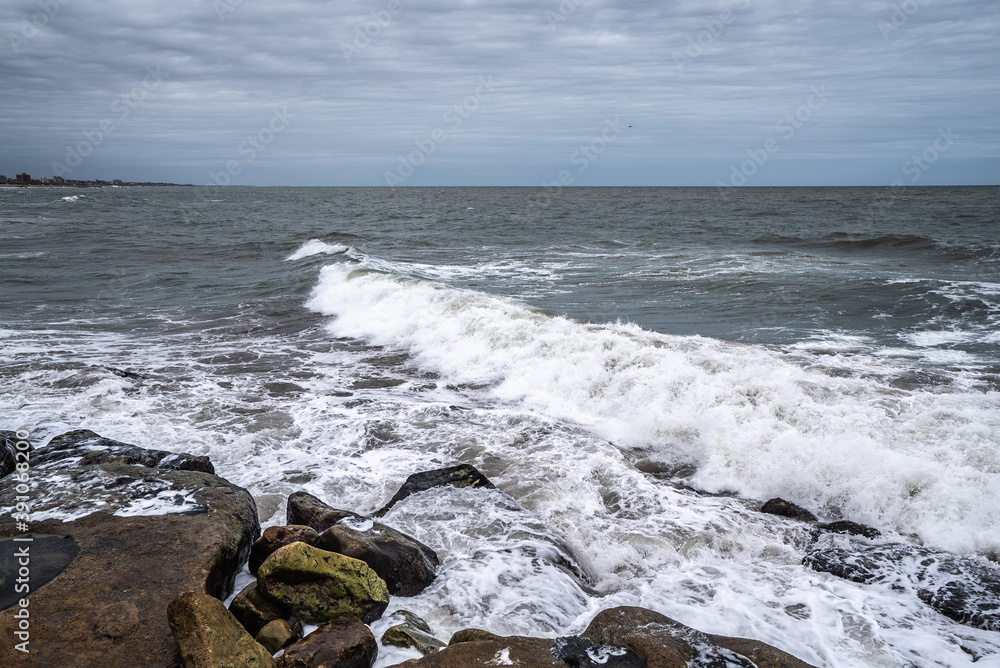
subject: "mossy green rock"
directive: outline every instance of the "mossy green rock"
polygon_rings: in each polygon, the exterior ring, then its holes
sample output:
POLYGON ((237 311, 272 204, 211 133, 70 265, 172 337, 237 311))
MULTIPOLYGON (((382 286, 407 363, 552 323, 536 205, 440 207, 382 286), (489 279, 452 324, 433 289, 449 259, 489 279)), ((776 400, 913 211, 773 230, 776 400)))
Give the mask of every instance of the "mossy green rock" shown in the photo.
POLYGON ((273 668, 274 664, 271 653, 254 640, 219 600, 201 592, 187 591, 176 598, 169 604, 167 612, 168 622, 177 644, 178 653, 185 668, 273 668))
POLYGON ((354 616, 369 624, 380 617, 388 605, 389 595, 386 583, 362 561, 316 548, 305 543, 297 542, 280 548, 269 556, 258 570, 259 590, 266 596, 291 607, 299 618, 308 623, 317 624, 339 617, 354 616))
POLYGON ((382 644, 405 648, 412 648, 425 655, 439 651, 446 646, 442 641, 430 635, 407 624, 399 624, 386 630, 382 636, 382 644))

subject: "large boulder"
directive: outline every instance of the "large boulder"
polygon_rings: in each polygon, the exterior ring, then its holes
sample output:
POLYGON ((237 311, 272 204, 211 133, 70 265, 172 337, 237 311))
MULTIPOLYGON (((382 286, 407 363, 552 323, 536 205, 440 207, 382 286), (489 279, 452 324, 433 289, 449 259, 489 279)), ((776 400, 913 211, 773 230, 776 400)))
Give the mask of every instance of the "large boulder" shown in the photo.
MULTIPOLYGON (((110 462, 123 444, 101 445, 92 432, 76 432, 55 439, 57 448, 40 447, 31 454, 31 531, 38 543, 32 554, 32 564, 49 560, 49 576, 32 577, 30 662, 9 643, 0 643, 0 665, 140 667, 163 667, 175 661, 177 649, 163 611, 178 594, 190 590, 225 598, 259 531, 256 507, 250 493, 216 476, 205 472, 110 462), (86 456, 105 463, 80 463, 86 456), (48 551, 57 545, 57 555, 48 551)), ((16 508, 16 476, 0 477, 0 508, 16 508)), ((25 533, 9 513, 0 514, 0 538, 23 538, 25 533)), ((16 606, 0 610, 0 636, 14 638, 16 606)), ((140 451, 131 453, 144 461, 162 463, 166 457, 148 459, 140 451)))
POLYGON ((268 527, 252 546, 249 558, 248 565, 250 572, 256 574, 259 567, 269 555, 281 547, 294 542, 302 542, 315 546, 320 535, 309 526, 299 525, 288 525, 286 526, 276 526, 268 527))
POLYGON ((580 636, 596 645, 627 649, 639 656, 649 668, 687 668, 691 666, 725 666, 732 668, 810 668, 809 664, 771 646, 758 641, 703 633, 656 612, 647 609, 634 607, 619 607, 601 611, 580 636))
POLYGON ((376 641, 368 627, 358 619, 353 617, 342 617, 326 622, 303 639, 291 645, 277 661, 278 668, 371 668, 376 658, 378 649, 376 641))
POLYGON ((854 545, 850 547, 834 546, 818 549, 805 557, 802 563, 810 568, 863 584, 881 583, 914 591, 921 600, 942 614, 958 622, 989 631, 1000 631, 1000 567, 981 558, 962 556, 938 550, 898 543, 878 545, 854 545))
POLYGON ((518 637, 514 636, 476 642, 464 642, 453 644, 442 650, 419 659, 407 661, 404 665, 408 668, 487 668, 491 666, 516 666, 520 668, 567 668, 568 664, 557 658, 553 654, 554 639, 544 638, 518 637))
POLYGON ((398 502, 415 493, 441 486, 470 487, 489 489, 495 488, 493 483, 473 466, 465 464, 412 474, 407 479, 386 505, 372 515, 379 518, 384 515, 398 502))
POLYGON ((302 491, 291 494, 288 498, 286 512, 286 525, 302 525, 310 527, 320 533, 337 523, 347 518, 362 518, 357 513, 333 508, 318 498, 302 491))
POLYGON ((297 617, 308 623, 320 623, 337 617, 352 616, 369 623, 379 618, 388 605, 389 595, 385 582, 362 561, 316 548, 301 542, 296 542, 278 549, 260 567, 257 574, 260 591, 266 596, 292 608, 297 617))
POLYGON ((143 448, 103 437, 90 430, 76 430, 52 438, 44 448, 35 453, 32 459, 32 469, 41 467, 63 469, 102 464, 119 464, 161 468, 175 470, 187 470, 215 474, 214 467, 208 457, 143 448))
POLYGON ((413 538, 386 525, 371 521, 348 523, 336 524, 320 534, 317 545, 323 549, 361 560, 374 570, 387 584, 390 594, 401 596, 413 596, 425 589, 435 578, 439 560, 434 550, 413 538))
MULTIPOLYGON (((270 652, 252 638, 219 600, 200 592, 189 591, 181 594, 170 603, 167 609, 167 619, 177 643, 178 649, 184 668, 273 668, 274 663, 270 652)), ((141 654, 141 648, 136 648, 136 655, 141 654)))

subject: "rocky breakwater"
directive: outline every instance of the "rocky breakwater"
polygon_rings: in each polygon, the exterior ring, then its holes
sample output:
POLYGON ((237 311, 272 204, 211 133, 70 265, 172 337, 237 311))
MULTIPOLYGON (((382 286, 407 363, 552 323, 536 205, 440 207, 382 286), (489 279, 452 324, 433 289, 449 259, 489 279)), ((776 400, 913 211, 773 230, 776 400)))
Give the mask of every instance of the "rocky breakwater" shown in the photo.
POLYGON ((255 503, 249 492, 217 476, 208 458, 153 450, 111 440, 82 429, 55 437, 30 453, 30 534, 12 516, 18 504, 17 476, 7 473, 0 482, 0 638, 13 639, 23 620, 16 618, 22 597, 30 600, 26 654, 10 642, 0 643, 0 666, 90 666, 136 668, 146 666, 162 668, 176 662, 177 648, 165 615, 166 606, 185 590, 225 599, 260 530, 255 503), (12 585, 17 579, 25 545, 28 549, 29 593, 17 592, 12 585))

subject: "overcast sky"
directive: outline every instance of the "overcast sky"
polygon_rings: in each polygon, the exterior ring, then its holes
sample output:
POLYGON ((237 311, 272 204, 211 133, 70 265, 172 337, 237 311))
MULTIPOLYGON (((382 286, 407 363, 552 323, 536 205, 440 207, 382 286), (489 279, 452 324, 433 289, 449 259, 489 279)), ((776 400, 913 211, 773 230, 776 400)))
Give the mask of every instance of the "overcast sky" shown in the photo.
POLYGON ((282 0, 3 0, 0 7, 0 172, 64 177, 264 185, 536 185, 562 180, 573 185, 773 185, 1000 184, 1000 3, 995 1, 913 0, 890 2, 783 0, 662 1, 650 0, 282 0))

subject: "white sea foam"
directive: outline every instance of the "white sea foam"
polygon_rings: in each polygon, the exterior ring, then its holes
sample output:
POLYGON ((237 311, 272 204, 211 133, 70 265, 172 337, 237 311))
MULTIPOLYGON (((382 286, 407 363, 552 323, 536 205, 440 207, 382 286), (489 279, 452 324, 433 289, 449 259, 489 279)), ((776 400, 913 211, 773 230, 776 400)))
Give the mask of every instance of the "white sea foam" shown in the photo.
POLYGON ((435 370, 453 383, 490 383, 492 397, 583 426, 628 451, 640 451, 669 465, 691 464, 698 468, 691 482, 708 490, 733 490, 759 500, 780 495, 834 518, 841 516, 887 528, 919 534, 925 541, 958 551, 1000 550, 994 519, 1000 514, 1000 393, 938 394, 927 391, 901 391, 868 379, 832 377, 784 360, 780 354, 757 347, 735 345, 698 337, 679 337, 650 333, 630 324, 588 325, 541 313, 511 300, 336 264, 324 268, 309 306, 333 317, 330 332, 410 351, 422 367, 435 370))
POLYGON ((294 261, 320 254, 337 254, 346 252, 349 247, 338 244, 329 244, 317 239, 312 239, 304 244, 297 250, 286 258, 286 261, 294 261))

